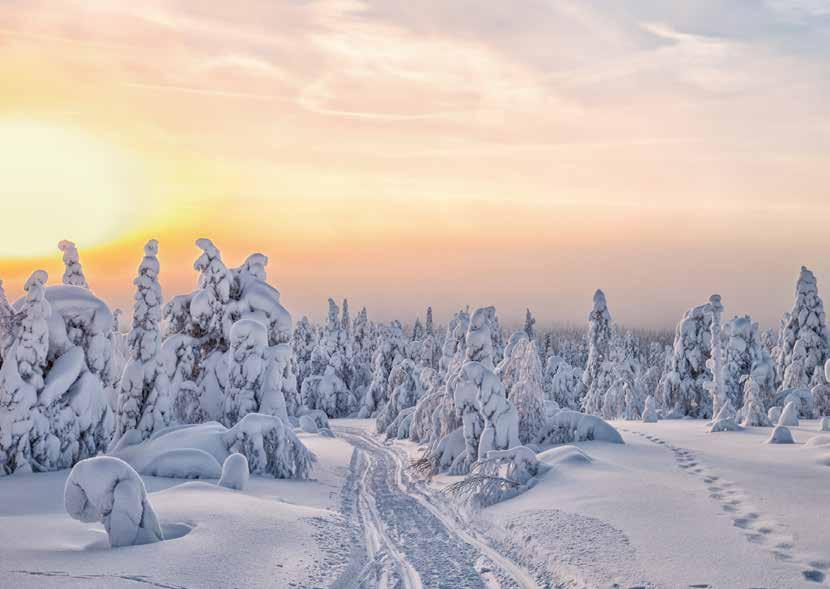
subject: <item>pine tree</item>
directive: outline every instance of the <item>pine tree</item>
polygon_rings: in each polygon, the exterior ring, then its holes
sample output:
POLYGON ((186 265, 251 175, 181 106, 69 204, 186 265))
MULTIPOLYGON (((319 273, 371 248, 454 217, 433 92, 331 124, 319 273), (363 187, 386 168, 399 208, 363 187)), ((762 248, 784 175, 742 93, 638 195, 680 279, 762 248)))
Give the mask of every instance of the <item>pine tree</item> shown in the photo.
POLYGON ((525 319, 524 330, 528 337, 530 341, 534 341, 536 336, 535 335, 535 330, 534 326, 537 320, 533 316, 528 307, 526 310, 526 315, 525 319))
POLYGON ((426 311, 426 319, 425 332, 427 336, 434 336, 433 317, 433 313, 432 308, 433 307, 429 306, 426 311))

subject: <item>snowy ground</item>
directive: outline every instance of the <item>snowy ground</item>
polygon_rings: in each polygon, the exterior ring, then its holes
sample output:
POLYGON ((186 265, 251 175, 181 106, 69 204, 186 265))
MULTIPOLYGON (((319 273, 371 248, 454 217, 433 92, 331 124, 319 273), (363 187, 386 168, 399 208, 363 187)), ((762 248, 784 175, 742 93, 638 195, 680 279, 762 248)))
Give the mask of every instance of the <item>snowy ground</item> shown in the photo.
POLYGON ((573 449, 553 449, 542 456, 553 468, 526 494, 485 510, 470 521, 449 508, 436 488, 453 479, 439 476, 430 488, 410 480, 405 467, 416 446, 406 442, 382 443, 373 434, 369 420, 333 420, 337 439, 305 434, 302 440, 318 455, 313 481, 293 482, 254 477, 245 493, 230 491, 208 483, 144 477, 169 540, 153 545, 108 550, 102 526, 70 520, 63 507, 63 487, 68 471, 0 478, 0 587, 155 587, 170 588, 221 587, 680 587, 779 588, 823 586, 830 571, 827 514, 830 483, 830 446, 803 444, 818 435, 816 422, 806 421, 792 431, 799 445, 785 446, 764 445, 769 427, 734 433, 706 434, 701 421, 617 422, 627 445, 592 442, 576 444, 592 461, 573 449))

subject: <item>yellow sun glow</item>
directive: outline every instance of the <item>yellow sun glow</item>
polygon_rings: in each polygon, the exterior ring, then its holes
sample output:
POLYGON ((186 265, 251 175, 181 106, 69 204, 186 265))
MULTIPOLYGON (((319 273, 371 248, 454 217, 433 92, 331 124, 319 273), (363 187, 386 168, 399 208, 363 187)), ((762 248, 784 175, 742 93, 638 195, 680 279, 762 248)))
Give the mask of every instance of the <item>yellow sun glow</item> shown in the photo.
POLYGON ((141 175, 137 160, 118 147, 73 127, 26 119, 0 120, 0 251, 0 257, 27 257, 53 252, 59 239, 70 239, 82 246, 93 246, 116 238, 134 226, 142 215, 140 197, 141 175))

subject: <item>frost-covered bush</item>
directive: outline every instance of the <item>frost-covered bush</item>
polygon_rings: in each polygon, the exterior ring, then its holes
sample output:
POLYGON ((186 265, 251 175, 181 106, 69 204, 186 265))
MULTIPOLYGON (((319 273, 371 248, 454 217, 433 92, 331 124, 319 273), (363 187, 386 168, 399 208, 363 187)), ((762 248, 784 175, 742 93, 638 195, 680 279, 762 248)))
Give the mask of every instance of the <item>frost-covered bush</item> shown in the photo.
POLYGON ((158 281, 159 263, 157 258, 158 244, 156 240, 150 240, 144 247, 144 256, 138 268, 138 275, 133 282, 136 287, 135 300, 131 329, 127 341, 129 349, 129 358, 120 381, 116 406, 114 438, 119 439, 127 430, 137 429, 145 439, 154 432, 167 426, 173 421, 173 410, 169 389, 169 380, 160 359, 162 291, 158 281))
POLYGON ((65 486, 64 499, 66 511, 72 518, 85 522, 100 522, 105 526, 111 547, 140 545, 162 541, 164 537, 156 514, 150 502, 142 479, 130 465, 118 458, 103 456, 83 460, 76 464, 70 473, 65 486))
POLYGON ((615 428, 600 418, 595 416, 568 410, 562 410, 548 418, 543 434, 540 439, 540 443, 546 445, 560 444, 594 440, 612 443, 624 443, 622 437, 615 428))
POLYGON ((599 414, 602 409, 603 397, 613 381, 612 374, 613 366, 610 360, 610 346, 612 334, 611 327, 611 316, 609 312, 605 296, 602 290, 596 290, 593 299, 593 307, 588 317, 588 340, 589 344, 587 365, 582 375, 582 383, 581 387, 585 392, 581 402, 582 409, 585 413, 594 414, 599 414))
POLYGON ((246 488, 249 478, 249 469, 247 457, 239 453, 234 453, 227 457, 222 466, 221 476, 218 485, 227 488, 242 491, 246 488))
POLYGON ((533 450, 525 446, 518 446, 505 450, 497 450, 491 451, 475 465, 465 479, 447 487, 445 493, 475 509, 486 507, 516 496, 531 487, 536 476, 548 470, 549 466, 539 462, 533 450))
POLYGON ((706 383, 712 380, 711 374, 707 366, 707 361, 711 355, 711 334, 712 312, 710 303, 689 310, 676 328, 674 344, 668 370, 662 377, 658 386, 658 399, 665 412, 678 416, 690 416, 702 418, 711 416, 712 410, 711 399, 705 388, 706 383))
POLYGON ((818 293, 817 282, 812 272, 803 266, 796 287, 796 298, 792 311, 786 315, 782 323, 778 341, 776 362, 779 379, 782 379, 782 388, 806 387, 811 384, 815 371, 820 370, 827 360, 830 349, 830 334, 827 327, 823 303, 818 293), (799 365, 793 367, 794 362, 799 365))

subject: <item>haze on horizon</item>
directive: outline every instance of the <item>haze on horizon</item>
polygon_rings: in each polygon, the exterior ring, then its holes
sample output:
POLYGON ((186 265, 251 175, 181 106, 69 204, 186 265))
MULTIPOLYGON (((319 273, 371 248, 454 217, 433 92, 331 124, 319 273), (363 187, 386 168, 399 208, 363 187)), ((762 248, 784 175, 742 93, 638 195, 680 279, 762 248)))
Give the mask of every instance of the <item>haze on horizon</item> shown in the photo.
POLYGON ((605 289, 614 318, 628 326, 672 327, 685 310, 720 292, 728 315, 748 313, 771 328, 791 306, 800 265, 815 271, 822 294, 830 293, 830 77, 830 3, 824 0, 712 1, 527 0, 520 7, 505 2, 364 0, 210 2, 97 0, 10 0, 0 5, 0 201, 0 276, 14 298, 31 270, 43 266, 53 284, 61 279, 59 239, 76 241, 88 279, 98 294, 127 310, 131 307, 133 277, 146 239, 159 238, 165 298, 194 288, 195 238, 210 236, 231 266, 255 250, 270 256, 269 275, 293 315, 323 316, 328 296, 367 306, 373 318, 411 320, 431 304, 442 322, 458 307, 495 304, 505 325, 517 324, 529 306, 541 324, 584 321, 595 288, 605 289))

